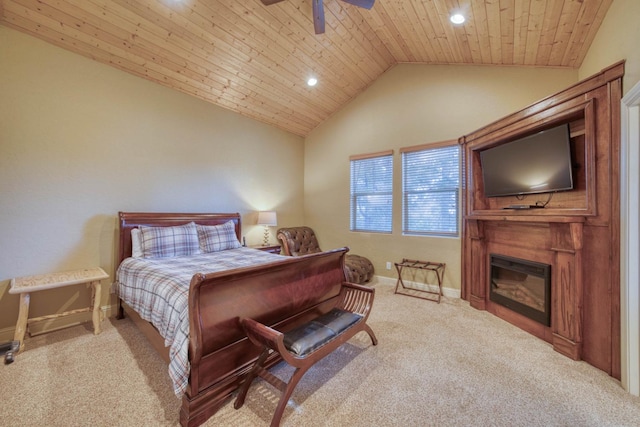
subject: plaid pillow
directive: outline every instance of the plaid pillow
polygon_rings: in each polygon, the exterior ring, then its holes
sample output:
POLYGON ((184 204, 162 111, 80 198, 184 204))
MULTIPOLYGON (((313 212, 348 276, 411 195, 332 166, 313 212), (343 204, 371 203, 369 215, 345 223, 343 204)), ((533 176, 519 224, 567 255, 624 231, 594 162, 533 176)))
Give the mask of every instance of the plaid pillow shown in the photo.
POLYGON ((221 251, 231 249, 240 248, 241 246, 236 235, 235 229, 235 225, 233 221, 229 221, 221 225, 211 226, 196 225, 197 231, 202 252, 207 253, 221 251))
POLYGON ((192 222, 181 226, 165 227, 158 227, 140 226, 140 234, 142 250, 142 256, 145 258, 160 258, 192 255, 201 253, 198 241, 198 235, 195 223, 192 222))

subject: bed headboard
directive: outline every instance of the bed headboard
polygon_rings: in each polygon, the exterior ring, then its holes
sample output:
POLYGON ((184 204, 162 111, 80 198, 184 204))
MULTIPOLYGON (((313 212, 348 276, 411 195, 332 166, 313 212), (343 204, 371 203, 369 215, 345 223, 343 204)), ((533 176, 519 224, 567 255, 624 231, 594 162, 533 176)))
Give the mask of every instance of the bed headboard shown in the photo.
POLYGON ((116 267, 126 258, 131 256, 132 251, 131 234, 131 230, 142 225, 147 226, 173 226, 182 225, 193 221, 197 224, 206 225, 216 225, 223 224, 229 221, 233 221, 235 225, 235 230, 239 241, 241 241, 241 219, 239 213, 162 213, 140 212, 119 212, 119 242, 118 255, 116 267))

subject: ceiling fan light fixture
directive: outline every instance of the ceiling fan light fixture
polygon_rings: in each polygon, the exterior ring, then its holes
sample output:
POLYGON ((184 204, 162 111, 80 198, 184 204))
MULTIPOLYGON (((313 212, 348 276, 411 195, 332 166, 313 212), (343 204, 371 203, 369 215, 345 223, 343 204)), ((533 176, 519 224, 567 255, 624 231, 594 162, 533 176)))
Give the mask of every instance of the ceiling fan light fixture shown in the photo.
MULTIPOLYGON (((314 27, 315 34, 323 34, 325 31, 325 22, 323 0, 312 0, 312 7, 314 27)), ((344 2, 361 8, 370 9, 374 6, 375 0, 341 0, 344 2)), ((282 0, 260 0, 266 6, 267 6, 281 2, 282 0)))
POLYGON ((315 86, 318 82, 317 78, 313 77, 310 77, 307 81, 307 85, 311 87, 315 86))
POLYGON ((455 13, 450 16, 450 21, 454 24, 459 25, 465 22, 465 16, 460 13, 455 13))

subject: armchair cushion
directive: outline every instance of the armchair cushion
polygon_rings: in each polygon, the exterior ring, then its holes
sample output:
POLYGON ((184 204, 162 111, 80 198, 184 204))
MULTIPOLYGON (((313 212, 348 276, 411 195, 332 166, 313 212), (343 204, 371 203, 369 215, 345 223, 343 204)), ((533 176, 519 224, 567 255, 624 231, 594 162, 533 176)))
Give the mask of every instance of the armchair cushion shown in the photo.
POLYGON ((374 266, 368 258, 359 255, 351 254, 347 254, 345 258, 345 270, 347 281, 354 283, 360 284, 368 282, 373 278, 374 272, 374 266))
POLYGON ((311 253, 322 252, 320 248, 314 232, 310 227, 300 226, 301 227, 282 228, 277 231, 277 238, 282 242, 283 254, 289 256, 297 256, 309 254, 311 253))
MULTIPOLYGON (((299 256, 322 251, 319 246, 315 233, 310 227, 302 226, 297 227, 280 228, 277 233, 277 238, 281 241, 283 254, 289 256, 299 256)), ((368 282, 373 278, 374 272, 374 267, 370 260, 363 256, 352 254, 347 254, 345 258, 345 268, 344 266, 346 281, 359 284, 368 282)))

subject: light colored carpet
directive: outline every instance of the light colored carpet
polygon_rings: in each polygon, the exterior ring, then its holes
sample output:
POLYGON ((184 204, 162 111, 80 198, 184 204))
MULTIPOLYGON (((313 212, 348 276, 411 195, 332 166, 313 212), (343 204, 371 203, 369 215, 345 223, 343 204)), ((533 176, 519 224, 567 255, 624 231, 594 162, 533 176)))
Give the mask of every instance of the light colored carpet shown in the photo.
MULTIPOLYGON (((583 362, 575 362, 553 351, 550 345, 485 312, 474 310, 464 301, 445 298, 441 304, 393 294, 393 286, 377 284, 374 308, 369 322, 378 337, 379 346, 373 347, 364 331, 311 369, 298 385, 284 415, 283 426, 640 426, 640 399, 627 394, 616 381, 603 372, 583 362)), ((49 426, 146 426, 177 425, 180 402, 172 393, 165 365, 130 320, 109 319, 103 323, 104 332, 96 337, 92 333, 90 324, 67 329, 27 339, 25 352, 17 356, 14 364, 0 367, 0 425, 49 426)), ((256 379, 243 408, 235 411, 231 400, 204 426, 268 426, 279 395, 268 385, 256 379)), ((281 363, 275 370, 280 375, 291 373, 291 369, 281 363)))

